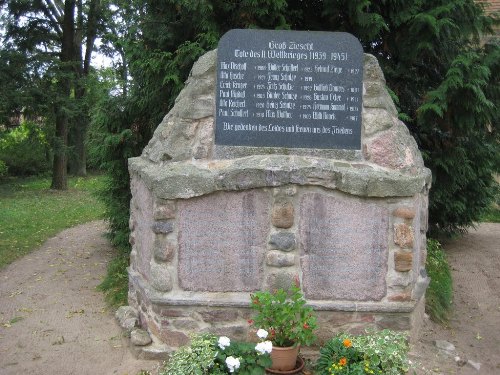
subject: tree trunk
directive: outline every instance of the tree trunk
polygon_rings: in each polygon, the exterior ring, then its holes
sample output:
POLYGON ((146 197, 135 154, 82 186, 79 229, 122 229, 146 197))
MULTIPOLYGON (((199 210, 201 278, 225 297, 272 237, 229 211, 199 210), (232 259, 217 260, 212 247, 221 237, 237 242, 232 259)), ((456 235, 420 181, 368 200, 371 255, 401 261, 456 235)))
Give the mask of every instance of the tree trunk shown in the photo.
MULTIPOLYGON (((63 108, 56 108, 56 125, 54 145, 54 149, 53 168, 51 188, 59 190, 65 190, 68 188, 67 179, 67 150, 68 128, 68 119, 63 108)), ((65 104, 60 103, 59 106, 63 106, 65 104)))
POLYGON ((57 101, 56 116, 56 125, 53 170, 51 188, 61 190, 66 190, 68 186, 67 179, 67 168, 68 124, 67 103, 70 98, 71 90, 72 63, 74 54, 75 28, 74 20, 75 0, 66 0, 64 6, 64 11, 63 28, 60 61, 60 75, 59 79, 60 85, 59 100, 57 101))
POLYGON ((77 72, 78 76, 75 87, 75 97, 78 107, 79 113, 71 129, 70 140, 74 150, 70 164, 70 172, 78 176, 84 176, 87 174, 86 165, 86 158, 87 154, 85 142, 90 120, 88 114, 88 109, 83 101, 86 93, 84 82, 90 71, 91 58, 97 33, 97 24, 100 18, 100 0, 91 0, 89 7, 85 36, 86 40, 85 47, 85 55, 83 58, 83 35, 84 29, 82 1, 78 0, 78 29, 75 38, 75 58, 78 62, 77 72))
MULTIPOLYGON (((87 153, 85 144, 89 121, 88 116, 85 109, 85 114, 82 110, 80 117, 75 120, 71 129, 70 139, 70 143, 73 147, 73 151, 69 163, 70 174, 82 177, 87 175, 86 164, 86 159, 87 153)), ((80 97, 75 94, 75 98, 80 101, 82 101, 82 97, 80 97)))

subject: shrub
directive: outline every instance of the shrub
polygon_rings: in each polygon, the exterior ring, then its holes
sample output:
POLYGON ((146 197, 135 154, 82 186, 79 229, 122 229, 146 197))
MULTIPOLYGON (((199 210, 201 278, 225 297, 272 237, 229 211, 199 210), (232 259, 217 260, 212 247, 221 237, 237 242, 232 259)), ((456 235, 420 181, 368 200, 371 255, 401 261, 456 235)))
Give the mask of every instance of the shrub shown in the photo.
POLYGON ((344 333, 336 336, 326 343, 326 345, 320 349, 320 356, 316 365, 316 369, 319 374, 373 374, 396 375, 405 374, 409 369, 409 361, 407 357, 409 346, 405 334, 392 331, 387 329, 380 331, 369 331, 366 335, 354 336, 344 333))
POLYGON ((0 140, 0 159, 8 169, 10 174, 18 176, 39 175, 50 170, 50 148, 46 135, 40 126, 32 122, 25 121, 18 127, 5 132, 0 140))
POLYGON ((429 286, 426 292, 426 312, 430 315, 431 319, 437 322, 444 323, 448 320, 452 302, 452 281, 450 269, 446 256, 440 244, 437 240, 429 239, 427 242, 427 254, 426 267, 428 275, 431 279, 429 286))
POLYGON ((7 176, 8 172, 8 168, 4 161, 2 160, 0 160, 0 178, 3 177, 7 176))

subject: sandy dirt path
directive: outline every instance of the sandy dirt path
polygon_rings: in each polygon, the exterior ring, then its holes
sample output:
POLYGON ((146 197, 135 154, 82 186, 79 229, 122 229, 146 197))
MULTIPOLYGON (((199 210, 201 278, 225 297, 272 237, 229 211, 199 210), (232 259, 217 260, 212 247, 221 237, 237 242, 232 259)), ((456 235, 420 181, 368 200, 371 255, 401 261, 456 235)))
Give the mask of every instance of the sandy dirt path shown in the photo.
POLYGON ((482 223, 477 230, 472 229, 464 237, 443 243, 443 247, 446 251, 452 272, 453 282, 453 312, 447 328, 429 321, 425 322, 420 340, 413 349, 420 364, 418 374, 467 374, 496 375, 500 374, 500 224, 482 223), (455 346, 456 350, 449 354, 436 348, 434 340, 446 340, 455 346), (458 355, 463 361, 470 360, 481 365, 479 371, 467 364, 459 367, 453 358, 458 355))
POLYGON ((106 307, 102 293, 96 290, 105 273, 107 262, 113 257, 113 250, 103 235, 106 229, 104 222, 91 222, 64 231, 47 241, 37 250, 0 271, 0 375, 56 374, 93 374, 136 374, 139 370, 155 368, 156 362, 136 360, 127 347, 127 342, 114 319, 113 312, 106 307))
MULTIPOLYGON (((115 321, 112 312, 106 306, 101 293, 95 289, 105 274, 106 265, 114 252, 103 235, 105 227, 104 222, 92 222, 63 231, 32 253, 0 271, 0 375, 21 374, 93 374, 135 374, 142 369, 152 370, 158 365, 155 361, 136 361, 127 347, 128 343, 115 321)), ((420 341, 412 348, 412 359, 419 364, 416 369, 416 374, 469 374, 500 375, 500 224, 485 223, 464 237, 444 244, 452 269, 454 281, 454 311, 448 327, 443 327, 429 321, 425 322, 420 341), (447 340, 455 345, 456 351, 450 355, 440 351, 434 345, 434 340, 447 340), (455 355, 481 363, 479 371, 468 365, 458 366, 454 359, 455 355)))

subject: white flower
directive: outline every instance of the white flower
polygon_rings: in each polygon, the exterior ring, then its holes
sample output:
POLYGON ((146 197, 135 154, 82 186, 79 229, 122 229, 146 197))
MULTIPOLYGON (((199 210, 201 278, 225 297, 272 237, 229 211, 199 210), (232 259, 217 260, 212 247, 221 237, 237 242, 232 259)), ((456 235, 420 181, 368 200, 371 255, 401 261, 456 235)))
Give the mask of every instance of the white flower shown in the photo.
POLYGON ((263 341, 265 342, 258 343, 255 348, 256 351, 260 353, 259 354, 271 353, 272 349, 272 342, 270 341, 263 341))
POLYGON ((230 340, 229 338, 225 336, 221 336, 218 341, 218 345, 223 351, 226 347, 230 346, 230 340))
POLYGON ((257 334, 257 336, 261 339, 266 339, 268 335, 268 332, 267 331, 263 329, 259 329, 256 334, 257 334))
POLYGON ((225 361, 230 373, 232 373, 240 367, 240 363, 239 359, 231 356, 228 356, 225 361))

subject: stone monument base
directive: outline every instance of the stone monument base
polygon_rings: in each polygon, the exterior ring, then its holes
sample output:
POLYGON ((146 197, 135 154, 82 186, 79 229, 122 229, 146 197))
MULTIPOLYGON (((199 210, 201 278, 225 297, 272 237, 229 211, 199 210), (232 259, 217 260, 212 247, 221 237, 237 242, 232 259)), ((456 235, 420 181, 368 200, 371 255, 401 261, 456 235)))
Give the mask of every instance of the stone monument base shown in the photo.
MULTIPOLYGON (((162 342, 173 349, 188 343, 190 333, 209 332, 218 335, 226 335, 236 340, 247 341, 255 341, 255 333, 250 331, 248 320, 251 319, 253 313, 249 307, 249 300, 225 299, 220 301, 198 298, 186 295, 184 299, 177 298, 173 300, 163 299, 140 282, 140 277, 131 273, 130 280, 129 302, 140 311, 141 324, 162 342)), ((311 304, 315 309, 319 328, 317 332, 318 341, 314 344, 318 346, 323 344, 339 332, 348 332, 354 334, 362 334, 367 329, 389 329, 408 332, 411 341, 417 341, 424 313, 425 301, 422 297, 418 302, 396 302, 388 306, 384 303, 336 303, 332 302, 319 305, 311 304)))
POLYGON ((189 334, 206 331, 242 340, 249 340, 250 296, 253 291, 286 288, 298 277, 306 300, 317 311, 319 345, 341 330, 359 334, 366 328, 389 328, 416 333, 422 316, 425 290, 429 281, 425 273, 428 194, 431 180, 430 171, 425 168, 416 144, 405 125, 397 117, 397 111, 385 87, 385 80, 375 57, 364 55, 361 142, 360 150, 315 149, 272 147, 250 147, 221 145, 214 142, 214 119, 217 61, 215 50, 199 58, 175 105, 156 130, 154 136, 140 157, 129 159, 132 193, 130 222, 132 251, 129 273, 130 282, 129 303, 138 310, 141 325, 168 346, 175 347, 187 343, 189 334))

